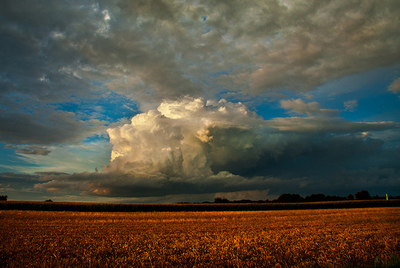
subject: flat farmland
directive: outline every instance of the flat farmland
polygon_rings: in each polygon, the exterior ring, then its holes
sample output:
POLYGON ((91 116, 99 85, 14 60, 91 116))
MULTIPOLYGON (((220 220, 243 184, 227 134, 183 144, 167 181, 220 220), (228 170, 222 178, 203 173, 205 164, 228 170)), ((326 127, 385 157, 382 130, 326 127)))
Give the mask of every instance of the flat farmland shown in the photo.
POLYGON ((4 210, 0 211, 0 262, 2 267, 395 267, 400 265, 400 208, 369 208, 267 211, 187 212, 65 212, 4 210))

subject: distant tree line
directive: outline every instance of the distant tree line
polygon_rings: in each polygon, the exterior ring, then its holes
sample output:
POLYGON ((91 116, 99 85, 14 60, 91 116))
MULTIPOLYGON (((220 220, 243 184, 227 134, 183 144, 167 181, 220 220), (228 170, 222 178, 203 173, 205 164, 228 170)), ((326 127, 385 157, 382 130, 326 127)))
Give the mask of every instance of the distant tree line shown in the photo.
MULTIPOLYGON (((367 190, 363 190, 361 191, 354 194, 356 195, 350 194, 346 197, 338 196, 332 195, 334 196, 326 195, 321 193, 308 195, 305 198, 298 194, 286 193, 280 195, 277 199, 271 200, 260 200, 256 201, 247 199, 230 201, 226 198, 217 197, 214 199, 214 203, 270 203, 268 202, 275 203, 287 203, 310 202, 336 201, 355 200, 361 200, 380 199, 384 199, 387 197, 377 196, 371 196, 367 190)), ((390 199, 399 199, 399 196, 393 197, 394 196, 389 196, 390 199)))
MULTIPOLYGON (((285 193, 281 195, 276 199, 272 200, 267 199, 265 200, 253 200, 247 199, 237 200, 231 201, 226 198, 216 197, 213 203, 291 203, 312 202, 336 201, 357 200, 375 200, 388 198, 385 196, 380 196, 376 195, 372 197, 367 190, 363 190, 361 191, 354 194, 356 195, 350 194, 346 197, 337 196, 333 195, 334 196, 326 195, 321 193, 308 195, 305 198, 298 194, 289 193, 285 193)), ((0 201, 8 201, 8 195, 0 195, 0 201)), ((388 199, 400 199, 400 196, 390 196, 389 194, 388 199)), ((178 202, 181 204, 190 204, 190 202, 178 202)), ((50 198, 44 202, 53 202, 50 198)), ((205 201, 201 203, 212 203, 212 202, 205 201)))
MULTIPOLYGON (((0 195, 0 201, 7 201, 8 200, 8 196, 6 195, 0 195)), ((52 200, 50 199, 46 200, 44 201, 46 202, 52 202, 52 200)))
POLYGON ((163 204, 129 203, 102 203, 68 202, 24 201, 4 201, 0 202, 0 211, 5 210, 21 210, 44 211, 71 211, 94 212, 159 212, 163 211, 167 212, 180 211, 250 211, 283 210, 306 209, 321 209, 344 208, 400 207, 400 197, 394 198, 388 200, 371 198, 371 200, 325 202, 311 202, 283 203, 276 200, 266 202, 265 200, 255 201, 248 200, 232 201, 225 199, 219 200, 227 203, 215 203, 211 202, 195 203, 180 203, 176 204, 170 203, 163 204))

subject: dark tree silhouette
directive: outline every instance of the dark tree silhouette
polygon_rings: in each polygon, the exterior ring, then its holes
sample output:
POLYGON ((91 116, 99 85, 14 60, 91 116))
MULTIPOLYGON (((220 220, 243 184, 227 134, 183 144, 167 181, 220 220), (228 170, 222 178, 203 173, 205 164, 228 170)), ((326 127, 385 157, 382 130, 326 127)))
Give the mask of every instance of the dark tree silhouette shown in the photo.
POLYGON ((349 200, 354 200, 354 195, 350 194, 347 196, 348 201, 349 200))
POLYGON ((318 194, 311 194, 311 195, 306 197, 305 200, 307 202, 326 201, 324 200, 326 200, 326 196, 324 194, 320 193, 318 194))
POLYGON ((355 196, 357 200, 366 200, 371 199, 371 197, 368 191, 364 190, 361 191, 356 193, 355 196))
POLYGON ((217 197, 214 199, 214 203, 230 203, 230 201, 228 199, 224 198, 217 197))
POLYGON ((0 201, 7 201, 8 197, 7 195, 1 195, 0 197, 0 201))

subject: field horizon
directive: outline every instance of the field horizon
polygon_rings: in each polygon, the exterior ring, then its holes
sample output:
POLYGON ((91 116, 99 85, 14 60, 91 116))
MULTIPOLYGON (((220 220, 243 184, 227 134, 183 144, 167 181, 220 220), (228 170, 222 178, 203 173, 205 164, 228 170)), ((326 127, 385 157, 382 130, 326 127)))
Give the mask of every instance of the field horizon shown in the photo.
POLYGON ((142 212, 132 213, 110 212, 36 211, 10 210, 0 210, 0 236, 2 240, 0 247, 0 261, 4 267, 190 267, 396 267, 400 264, 400 207, 385 208, 321 209, 309 210, 243 211, 165 212, 142 212))

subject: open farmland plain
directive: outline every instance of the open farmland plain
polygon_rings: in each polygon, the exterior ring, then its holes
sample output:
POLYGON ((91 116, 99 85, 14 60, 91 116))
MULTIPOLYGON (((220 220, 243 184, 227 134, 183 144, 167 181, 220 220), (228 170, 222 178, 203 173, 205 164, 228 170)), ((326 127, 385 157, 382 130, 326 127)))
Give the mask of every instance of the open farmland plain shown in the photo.
POLYGON ((400 264, 400 208, 371 208, 266 211, 186 212, 63 212, 6 210, 0 211, 0 262, 2 267, 175 267, 375 267, 395 267, 400 264))

